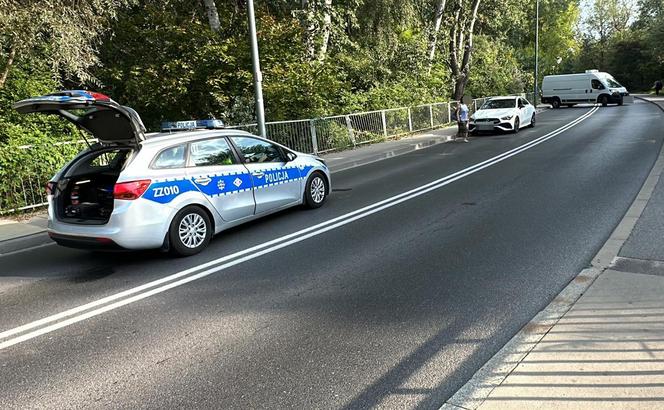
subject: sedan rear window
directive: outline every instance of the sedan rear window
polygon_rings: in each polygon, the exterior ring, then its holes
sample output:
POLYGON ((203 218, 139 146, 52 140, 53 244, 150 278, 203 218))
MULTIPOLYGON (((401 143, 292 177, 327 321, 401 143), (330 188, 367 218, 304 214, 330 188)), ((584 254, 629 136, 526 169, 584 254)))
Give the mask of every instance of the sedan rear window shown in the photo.
POLYGON ((234 156, 228 143, 225 138, 216 138, 214 139, 206 140, 193 143, 192 142, 190 150, 191 160, 194 166, 211 166, 232 165, 235 161, 234 156))
POLYGON ((164 150, 159 153, 155 159, 152 167, 156 169, 181 168, 185 168, 185 163, 186 145, 178 145, 164 150))

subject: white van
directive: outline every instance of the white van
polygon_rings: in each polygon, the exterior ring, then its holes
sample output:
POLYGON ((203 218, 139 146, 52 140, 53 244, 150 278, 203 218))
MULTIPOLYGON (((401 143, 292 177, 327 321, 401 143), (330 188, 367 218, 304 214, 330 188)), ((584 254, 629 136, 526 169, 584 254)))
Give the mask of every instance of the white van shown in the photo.
POLYGON ((574 74, 554 75, 545 76, 542 85, 542 103, 552 104, 553 108, 558 108, 562 105, 566 105, 570 107, 580 103, 600 103, 605 106, 612 102, 622 106, 624 97, 629 95, 626 89, 613 78, 609 73, 601 72, 597 70, 586 70, 585 73, 574 74))

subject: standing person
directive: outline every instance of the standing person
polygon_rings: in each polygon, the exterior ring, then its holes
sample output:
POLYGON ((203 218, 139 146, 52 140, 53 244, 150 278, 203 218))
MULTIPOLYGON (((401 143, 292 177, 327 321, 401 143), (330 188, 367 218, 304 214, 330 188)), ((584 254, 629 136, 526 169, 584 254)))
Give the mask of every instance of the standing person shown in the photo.
POLYGON ((662 81, 661 80, 657 80, 654 85, 655 91, 656 91, 656 95, 659 95, 660 91, 663 87, 662 81))
POLYGON ((458 132, 455 141, 458 139, 463 139, 463 142, 468 142, 468 131, 469 111, 468 107, 461 99, 457 104, 456 113, 458 128, 458 132))

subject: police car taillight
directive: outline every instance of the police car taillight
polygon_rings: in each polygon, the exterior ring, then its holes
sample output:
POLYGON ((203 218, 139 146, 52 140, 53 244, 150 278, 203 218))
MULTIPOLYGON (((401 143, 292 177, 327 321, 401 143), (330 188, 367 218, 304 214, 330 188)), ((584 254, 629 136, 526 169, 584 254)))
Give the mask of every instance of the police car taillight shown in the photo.
POLYGON ((95 100, 100 101, 108 101, 112 100, 107 96, 101 93, 95 92, 90 92, 90 91, 88 92, 95 100))
POLYGON ((114 199, 129 200, 134 200, 140 198, 147 189, 151 183, 151 180, 140 180, 136 181, 133 181, 118 183, 115 184, 113 193, 114 199))
POLYGON ((56 183, 52 181, 49 181, 46 185, 46 194, 49 195, 53 195, 55 192, 56 187, 56 183))

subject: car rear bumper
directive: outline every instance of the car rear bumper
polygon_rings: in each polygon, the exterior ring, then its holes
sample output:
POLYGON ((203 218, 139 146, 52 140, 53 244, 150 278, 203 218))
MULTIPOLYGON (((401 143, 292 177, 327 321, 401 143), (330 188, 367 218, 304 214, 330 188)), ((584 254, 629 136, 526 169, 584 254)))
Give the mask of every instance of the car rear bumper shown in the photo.
POLYGON ((119 250, 126 249, 115 243, 112 239, 101 237, 89 237, 69 235, 65 235, 49 231, 48 233, 51 239, 59 245, 72 248, 84 249, 115 250, 119 250))
POLYGON ((174 210, 163 205, 155 206, 149 201, 139 199, 134 201, 116 200, 113 212, 108 222, 103 225, 90 225, 64 222, 54 217, 53 206, 49 206, 48 234, 55 242, 64 246, 87 249, 94 248, 150 249, 159 248, 163 245, 174 210))

